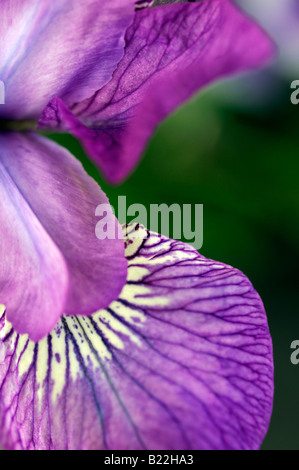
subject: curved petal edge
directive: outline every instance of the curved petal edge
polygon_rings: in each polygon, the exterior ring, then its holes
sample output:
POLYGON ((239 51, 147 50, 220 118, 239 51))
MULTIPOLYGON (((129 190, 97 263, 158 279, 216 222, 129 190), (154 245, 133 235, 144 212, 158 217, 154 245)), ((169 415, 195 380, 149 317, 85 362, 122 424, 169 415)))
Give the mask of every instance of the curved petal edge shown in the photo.
POLYGON ((54 99, 45 109, 39 123, 40 128, 65 129, 74 134, 83 144, 90 157, 97 163, 107 179, 114 183, 120 182, 134 169, 148 141, 156 127, 170 113, 200 89, 217 79, 259 67, 267 62, 274 55, 274 45, 262 29, 228 0, 205 0, 200 2, 178 3, 140 10, 136 12, 133 24, 127 29, 125 53, 110 81, 90 98, 74 105, 69 109, 58 99, 54 99))
POLYGON ((4 360, 0 366, 0 446, 11 449, 161 449, 165 450, 218 449, 258 449, 268 428, 272 408, 273 392, 273 368, 272 345, 265 312, 261 300, 246 277, 239 271, 229 266, 204 258, 190 246, 150 232, 138 225, 125 227, 126 251, 129 266, 127 283, 118 299, 105 310, 101 310, 90 317, 64 317, 48 337, 37 343, 29 341, 27 336, 17 335, 7 321, 4 308, 0 314, 0 346, 4 353, 4 360))

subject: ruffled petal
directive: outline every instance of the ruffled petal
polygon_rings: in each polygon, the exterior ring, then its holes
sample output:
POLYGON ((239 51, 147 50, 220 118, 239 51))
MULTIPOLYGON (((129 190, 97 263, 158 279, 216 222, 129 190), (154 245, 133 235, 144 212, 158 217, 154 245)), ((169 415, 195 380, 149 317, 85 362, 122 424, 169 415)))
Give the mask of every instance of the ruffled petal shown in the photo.
POLYGON ((86 174, 81 165, 69 152, 53 142, 35 134, 0 133, 0 223, 1 227, 0 250, 0 303, 7 307, 7 317, 18 333, 28 333, 33 340, 38 340, 51 331, 63 313, 70 314, 91 314, 97 309, 105 307, 118 296, 126 280, 127 270, 127 262, 124 255, 123 239, 97 239, 96 234, 96 226, 99 221, 95 214, 97 206, 104 204, 103 208, 107 208, 106 222, 117 231, 118 225, 113 215, 106 197, 97 184, 86 174))
POLYGON ((0 327, 1 344, 5 352, 5 359, 0 371, 0 443, 4 448, 21 449, 170 449, 257 449, 261 444, 267 430, 271 413, 273 393, 273 371, 272 344, 262 302, 249 281, 241 272, 223 264, 206 259, 190 246, 147 231, 140 226, 130 227, 126 239, 126 253, 129 263, 127 283, 117 301, 90 317, 64 317, 48 337, 37 343, 30 342, 27 337, 17 335, 7 321, 3 311, 0 327))
POLYGON ((198 3, 181 3, 152 8, 145 8, 136 12, 133 25, 127 30, 125 55, 118 66, 110 82, 90 98, 72 107, 70 111, 61 100, 54 99, 45 110, 40 121, 40 126, 67 129, 82 141, 88 153, 98 164, 106 177, 112 182, 118 182, 127 176, 135 166, 149 138, 160 121, 199 89, 218 78, 259 66, 272 56, 274 48, 272 43, 265 33, 228 0, 205 0, 198 3))
POLYGON ((61 96, 68 105, 89 97, 109 80, 124 51, 124 36, 127 28, 132 21, 134 12, 134 0, 22 0, 1 0, 0 34, 0 78, 5 84, 5 105, 0 108, 0 116, 15 119, 39 119, 42 110, 54 96, 61 96))

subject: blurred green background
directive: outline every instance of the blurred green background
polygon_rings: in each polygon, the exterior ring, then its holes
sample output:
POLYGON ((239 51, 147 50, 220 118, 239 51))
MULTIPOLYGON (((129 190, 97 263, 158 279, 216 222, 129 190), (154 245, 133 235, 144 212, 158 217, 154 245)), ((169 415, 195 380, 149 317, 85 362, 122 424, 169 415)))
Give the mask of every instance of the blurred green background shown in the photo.
POLYGON ((102 178, 93 164, 89 162, 77 141, 70 136, 62 135, 51 136, 57 141, 70 149, 83 163, 87 171, 98 181, 109 197, 112 205, 117 206, 117 195, 127 195, 127 204, 141 203, 148 207, 152 203, 204 204, 204 241, 201 253, 207 257, 230 264, 240 269, 249 277, 264 301, 274 345, 275 367, 275 404, 270 428, 262 449, 299 449, 298 423, 299 419, 298 395, 299 391, 299 368, 290 363, 290 344, 295 339, 299 339, 299 329, 297 273, 299 262, 299 202, 298 179, 299 167, 297 129, 299 108, 290 104, 290 83, 272 75, 275 85, 272 98, 264 103, 252 106, 235 100, 222 99, 226 89, 212 87, 182 107, 160 126, 150 143, 139 166, 131 177, 119 187, 110 187, 102 178))

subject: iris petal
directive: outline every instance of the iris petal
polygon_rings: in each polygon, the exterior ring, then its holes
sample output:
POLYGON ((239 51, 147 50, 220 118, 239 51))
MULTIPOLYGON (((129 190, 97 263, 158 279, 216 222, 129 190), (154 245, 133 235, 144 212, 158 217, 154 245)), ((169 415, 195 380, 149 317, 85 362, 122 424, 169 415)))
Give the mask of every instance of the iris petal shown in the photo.
MULTIPOLYGON (((126 281, 127 267, 122 239, 108 239, 100 240, 96 237, 95 228, 98 220, 95 215, 96 207, 101 204, 108 204, 108 200, 97 184, 86 174, 81 165, 70 153, 55 143, 36 134, 0 133, 0 220, 1 228, 0 251, 1 266, 0 275, 0 303, 5 304, 7 308, 7 317, 18 333, 28 333, 32 339, 38 340, 50 332, 62 314, 90 314, 99 308, 104 308, 117 297, 126 281)), ((117 229, 118 225, 111 211, 106 220, 117 229)))
POLYGON ((38 119, 43 109, 52 98, 57 95, 63 98, 68 105, 89 97, 109 80, 124 51, 124 36, 127 28, 132 20, 134 12, 134 0, 84 0, 22 0, 1 0, 0 34, 1 43, 0 56, 0 78, 5 84, 6 95, 5 99, 6 105, 0 108, 1 115, 13 119, 38 119))
POLYGON ((240 272, 227 265, 209 260, 200 255, 190 246, 147 231, 139 226, 130 226, 126 238, 126 253, 129 263, 127 284, 117 300, 105 310, 101 310, 90 317, 64 317, 48 337, 37 343, 30 342, 27 337, 17 335, 5 318, 4 308, 0 322, 0 335, 6 359, 0 369, 0 443, 4 448, 43 449, 254 449, 259 447, 267 430, 272 407, 273 387, 272 345, 263 304, 248 279, 240 272))
POLYGON ((40 123, 41 127, 63 128, 70 131, 82 141, 88 153, 98 164, 107 178, 114 183, 122 180, 135 166, 149 138, 159 122, 199 89, 218 78, 259 66, 273 55, 273 44, 260 28, 227 0, 205 0, 200 2, 190 3, 179 3, 153 8, 146 8, 136 12, 133 24, 127 31, 125 54, 109 83, 88 99, 70 108, 72 112, 58 99, 54 99, 44 111, 40 123))

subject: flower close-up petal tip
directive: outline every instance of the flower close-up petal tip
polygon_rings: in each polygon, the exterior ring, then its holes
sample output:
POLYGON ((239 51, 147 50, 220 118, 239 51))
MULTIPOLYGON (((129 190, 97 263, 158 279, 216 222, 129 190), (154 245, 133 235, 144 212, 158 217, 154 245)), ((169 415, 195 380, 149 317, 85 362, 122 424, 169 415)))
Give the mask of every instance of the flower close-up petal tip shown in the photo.
MULTIPOLYGON (((119 238, 99 240, 95 235, 96 221, 95 213, 98 205, 109 206, 108 200, 97 184, 85 172, 81 164, 65 149, 48 139, 33 133, 0 133, 0 184, 1 204, 0 208, 1 238, 0 250, 1 266, 0 279, 1 301, 6 306, 8 318, 19 333, 28 333, 32 339, 38 340, 51 331, 63 313, 70 314, 90 314, 97 309, 105 307, 118 296, 126 280, 127 264, 124 255, 123 239, 119 238)), ((112 212, 108 214, 110 223, 117 228, 118 224, 112 212)))
POLYGON ((146 145, 157 125, 179 106, 203 87, 218 79, 253 69, 266 64, 274 57, 275 47, 268 35, 250 18, 228 0, 207 0, 199 2, 181 2, 137 10, 132 24, 126 32, 124 56, 119 63, 110 81, 89 98, 70 106, 70 110, 60 101, 54 100, 44 111, 39 123, 41 129, 51 128, 70 131, 82 142, 88 154, 99 166, 107 180, 116 184, 124 179, 132 172, 141 156, 146 145))
POLYGON ((155 449, 258 449, 267 431, 272 408, 273 384, 272 344, 262 302, 249 281, 241 272, 223 264, 206 259, 190 246, 150 232, 139 226, 125 227, 126 255, 129 263, 127 283, 120 295, 106 310, 102 310, 89 317, 64 316, 48 337, 37 343, 30 342, 27 336, 15 333, 1 310, 0 336, 4 346, 5 358, 0 370, 0 443, 7 449, 116 449, 120 450, 155 449))

